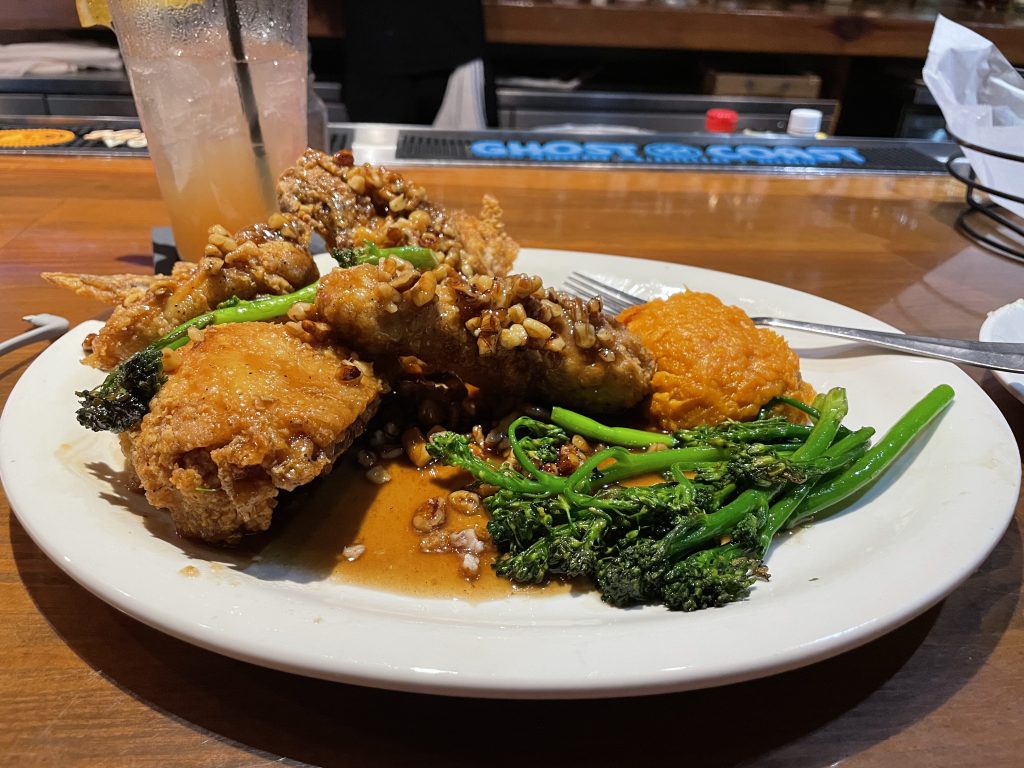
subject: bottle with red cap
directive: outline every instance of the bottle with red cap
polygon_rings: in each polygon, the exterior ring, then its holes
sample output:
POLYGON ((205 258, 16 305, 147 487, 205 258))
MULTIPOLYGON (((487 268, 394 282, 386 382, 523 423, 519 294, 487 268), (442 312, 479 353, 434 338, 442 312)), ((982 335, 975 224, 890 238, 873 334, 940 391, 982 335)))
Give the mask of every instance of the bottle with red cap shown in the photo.
POLYGON ((706 111, 704 132, 725 133, 732 133, 736 131, 738 122, 738 113, 733 110, 721 108, 714 108, 706 111))

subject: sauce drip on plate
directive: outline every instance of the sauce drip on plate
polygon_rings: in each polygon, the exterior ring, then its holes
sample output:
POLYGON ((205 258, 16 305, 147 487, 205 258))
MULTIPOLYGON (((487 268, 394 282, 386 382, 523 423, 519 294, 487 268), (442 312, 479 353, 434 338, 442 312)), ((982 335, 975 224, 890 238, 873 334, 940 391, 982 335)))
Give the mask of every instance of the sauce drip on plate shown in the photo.
MULTIPOLYGON (((568 591, 568 585, 551 584, 542 589, 517 587, 495 575, 491 566, 496 553, 487 550, 480 556, 479 577, 469 581, 460 569, 461 553, 425 553, 419 550, 422 535, 413 529, 411 521, 417 507, 432 496, 443 496, 468 484, 469 475, 448 467, 416 468, 403 459, 384 464, 392 480, 379 486, 368 481, 350 456, 341 458, 332 473, 305 493, 297 493, 277 510, 270 538, 259 553, 259 570, 280 568, 308 575, 309 579, 328 578, 369 588, 424 597, 480 600, 499 599, 518 592, 553 593, 568 591), (365 552, 349 562, 342 551, 352 544, 364 544, 365 552)), ((469 516, 450 513, 446 528, 452 532, 475 526, 481 534, 486 528, 487 514, 469 516)))

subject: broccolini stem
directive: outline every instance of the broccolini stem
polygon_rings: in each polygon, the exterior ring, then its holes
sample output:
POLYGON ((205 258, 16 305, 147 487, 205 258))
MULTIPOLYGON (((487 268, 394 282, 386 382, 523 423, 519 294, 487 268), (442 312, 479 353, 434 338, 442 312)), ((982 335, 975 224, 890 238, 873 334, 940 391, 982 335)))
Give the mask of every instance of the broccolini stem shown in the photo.
POLYGON ((560 479, 553 476, 547 476, 559 482, 558 488, 536 481, 510 469, 496 467, 484 459, 473 454, 465 436, 452 432, 443 432, 435 435, 427 445, 428 453, 446 464, 468 471, 478 481, 506 489, 518 494, 546 497, 553 495, 560 489, 560 479))
POLYGON ((743 518, 757 510, 764 510, 768 508, 769 491, 761 489, 749 489, 744 491, 728 504, 717 511, 705 516, 696 527, 682 523, 665 536, 665 543, 669 557, 674 560, 714 540, 719 539, 737 527, 743 518))
POLYGON ((781 417, 757 419, 752 422, 728 422, 713 428, 703 427, 679 430, 673 433, 676 447, 694 444, 706 444, 710 441, 718 439, 742 443, 771 443, 775 444, 794 441, 798 445, 806 439, 813 427, 803 424, 795 424, 781 417))
POLYGON ((873 427, 864 427, 852 432, 837 440, 822 453, 823 456, 830 457, 837 457, 858 449, 864 448, 876 431, 873 427))
POLYGON ((808 485, 812 487, 827 481, 862 457, 870 447, 869 441, 875 430, 870 427, 863 427, 855 432, 851 432, 845 437, 837 441, 831 446, 818 458, 809 462, 818 473, 817 479, 808 485))
POLYGON ((572 433, 610 445, 633 447, 642 447, 654 444, 673 445, 675 441, 671 435, 623 427, 612 427, 567 409, 555 406, 551 411, 551 422, 572 433))
POLYGON ((847 414, 848 406, 845 390, 840 388, 832 388, 822 399, 822 407, 814 427, 803 444, 790 457, 793 462, 815 458, 823 454, 833 442, 842 423, 847 414))
MULTIPOLYGON (((620 447, 613 447, 596 452, 580 465, 564 482, 564 492, 569 499, 578 498, 577 487, 585 480, 591 479, 596 468, 601 464, 609 460, 613 460, 617 462, 630 459, 630 454, 624 449, 620 447)), ((593 489, 591 483, 586 483, 585 493, 593 489)))
POLYGON ((315 282, 289 294, 260 297, 249 301, 242 301, 207 312, 181 324, 164 336, 149 345, 151 349, 175 349, 186 344, 189 338, 188 330, 193 327, 200 329, 215 325, 254 321, 263 321, 285 316, 291 307, 299 303, 314 303, 319 282, 315 282))
POLYGON ((730 482, 713 492, 712 497, 715 509, 723 506, 726 502, 737 490, 737 486, 735 482, 730 482))
POLYGON ((766 408, 770 410, 771 406, 781 404, 793 408, 806 414, 816 421, 820 414, 817 409, 812 406, 797 399, 783 395, 775 396, 772 401, 766 408))
POLYGON ((693 469, 702 464, 728 460, 732 452, 725 448, 703 447, 689 447, 634 454, 626 452, 610 467, 597 474, 591 473, 590 479, 580 488, 574 485, 574 489, 589 491, 595 487, 609 485, 634 476, 662 472, 677 465, 684 470, 693 469))
MULTIPOLYGON (((862 428, 833 443, 835 437, 848 410, 848 405, 845 390, 832 388, 822 399, 822 409, 812 430, 804 444, 792 454, 792 458, 808 461, 820 459, 837 459, 842 467, 853 461, 864 451, 866 443, 874 433, 874 429, 869 427, 862 428)), ((758 548, 760 559, 764 558, 774 537, 790 519, 811 491, 813 483, 805 483, 787 488, 781 497, 769 509, 764 523, 758 533, 758 548)))
POLYGON ((836 477, 813 489, 787 525, 792 527, 827 510, 873 483, 898 457, 921 431, 926 427, 952 402, 955 392, 949 385, 941 384, 926 395, 906 412, 875 445, 850 467, 836 477))
POLYGON ((390 257, 396 257, 408 262, 418 269, 431 269, 437 266, 438 261, 432 249, 416 246, 403 246, 382 248, 369 241, 364 241, 363 245, 356 248, 331 250, 331 255, 341 267, 347 268, 367 263, 377 263, 381 260, 390 257))
MULTIPOLYGON (((777 396, 772 400, 772 404, 781 404, 789 406, 806 414, 816 423, 822 416, 816 405, 820 405, 823 395, 818 395, 815 399, 815 405, 807 404, 797 399, 785 396, 777 396)), ((850 431, 846 426, 840 426, 837 435, 839 437, 845 437, 850 431)))
POLYGON ((520 426, 535 421, 529 417, 522 416, 516 419, 509 425, 507 433, 514 456, 524 470, 552 493, 559 493, 565 485, 565 481, 556 476, 541 470, 534 464, 521 444, 516 434, 517 430, 520 426))
POLYGON ((758 534, 758 553, 760 558, 764 559, 775 536, 785 525, 806 498, 812 487, 811 483, 792 486, 769 508, 765 522, 758 534))
POLYGON ((685 468, 678 464, 670 466, 669 470, 673 479, 684 491, 684 502, 687 506, 693 503, 695 496, 695 491, 693 482, 687 474, 685 468))

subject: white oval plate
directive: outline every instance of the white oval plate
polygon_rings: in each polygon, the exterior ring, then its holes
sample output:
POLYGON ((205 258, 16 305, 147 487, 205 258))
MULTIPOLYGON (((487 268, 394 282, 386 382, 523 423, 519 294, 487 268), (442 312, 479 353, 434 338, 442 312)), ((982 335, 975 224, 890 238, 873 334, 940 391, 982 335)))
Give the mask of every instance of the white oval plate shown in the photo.
MULTIPOLYGON (((983 341, 1024 343, 1024 299, 1019 299, 989 313, 979 332, 979 339, 983 341)), ((1019 400, 1024 403, 1024 374, 1012 373, 1000 371, 993 371, 994 376, 1003 384, 1005 388, 1019 400)))
MULTIPOLYGON (((1004 419, 982 390, 956 366, 794 333, 788 336, 803 359, 804 376, 821 390, 838 385, 848 388, 851 425, 871 424, 882 431, 936 384, 947 382, 957 391, 955 403, 881 482, 843 513, 779 542, 768 557, 774 578, 756 586, 748 600, 720 609, 678 615, 654 607, 624 611, 606 606, 593 594, 561 594, 540 599, 523 594, 485 602, 417 598, 356 587, 304 573, 275 573, 233 566, 230 557, 174 539, 163 514, 112 490, 108 475, 122 464, 114 437, 87 433, 75 423, 75 390, 94 385, 102 375, 77 364, 81 339, 97 325, 87 322, 48 348, 19 379, 0 421, 0 469, 11 505, 33 539, 50 558, 91 592, 135 618, 188 642, 246 661, 304 675, 385 688, 479 697, 538 698, 634 695, 720 685, 784 671, 840 653, 887 632, 932 606, 972 573, 994 547, 1012 517, 1020 479, 1018 448, 1004 419), (199 576, 184 577, 185 566, 194 566, 199 576)), ((573 268, 655 288, 667 285, 710 291, 750 312, 888 330, 885 324, 843 306, 781 286, 685 266, 593 254, 526 249, 517 265, 557 286, 573 268)))

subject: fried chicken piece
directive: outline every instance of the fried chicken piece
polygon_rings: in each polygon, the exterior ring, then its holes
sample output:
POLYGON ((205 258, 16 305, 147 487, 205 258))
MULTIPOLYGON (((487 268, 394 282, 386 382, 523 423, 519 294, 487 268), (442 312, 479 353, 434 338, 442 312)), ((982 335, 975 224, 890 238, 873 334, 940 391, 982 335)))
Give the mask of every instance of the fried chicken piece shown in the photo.
POLYGON ((232 235, 220 226, 211 227, 206 253, 198 263, 178 262, 170 276, 143 276, 129 275, 99 276, 62 273, 43 273, 44 279, 81 295, 117 304, 111 316, 100 331, 90 339, 90 352, 82 362, 107 371, 132 354, 184 322, 235 296, 246 300, 262 294, 281 294, 293 291, 316 280, 319 274, 308 250, 309 230, 295 219, 277 215, 270 224, 251 227, 232 235))
POLYGON ((118 305, 136 293, 142 294, 156 284, 169 278, 159 275, 118 274, 114 275, 96 275, 65 273, 43 273, 43 277, 50 283, 70 290, 79 296, 111 305, 118 305))
POLYGON ((525 398, 593 411, 608 412, 630 407, 646 396, 654 370, 654 357, 630 331, 603 314, 600 299, 585 301, 543 286, 540 278, 521 274, 504 277, 487 275, 465 276, 449 264, 421 273, 402 260, 388 259, 378 264, 335 270, 321 279, 316 312, 349 344, 371 358, 385 359, 410 354, 437 369, 451 372, 484 391, 512 398, 525 398))
POLYGON ((329 248, 352 248, 369 241, 383 247, 410 245, 431 248, 466 274, 507 275, 518 253, 518 246, 504 231, 501 210, 496 198, 484 196, 479 218, 458 210, 448 211, 428 199, 426 190, 400 174, 382 167, 354 164, 352 153, 346 150, 331 156, 309 148, 297 164, 283 173, 277 186, 280 208, 297 216, 323 236, 329 248))
POLYGON ((150 411, 135 430, 122 434, 122 446, 152 505, 168 510, 181 536, 222 543, 269 527, 279 490, 293 490, 330 470, 334 461, 361 432, 374 413, 385 386, 369 364, 352 358, 347 350, 329 341, 305 340, 294 325, 254 322, 211 327, 203 332, 202 339, 181 349, 180 363, 151 402, 150 411))

